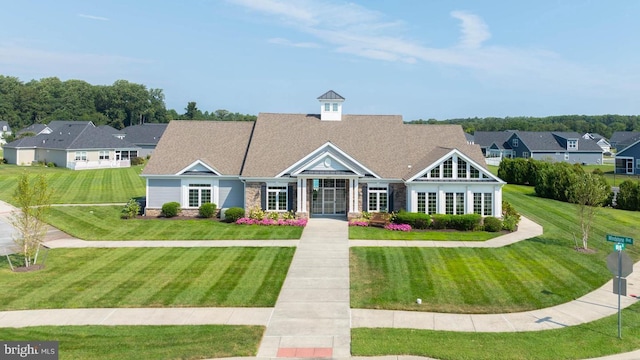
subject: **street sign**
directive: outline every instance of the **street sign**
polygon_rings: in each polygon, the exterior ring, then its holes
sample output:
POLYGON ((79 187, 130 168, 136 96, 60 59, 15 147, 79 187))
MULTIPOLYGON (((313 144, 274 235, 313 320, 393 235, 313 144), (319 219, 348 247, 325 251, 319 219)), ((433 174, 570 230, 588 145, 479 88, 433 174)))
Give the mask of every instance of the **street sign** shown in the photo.
POLYGON ((607 267, 614 276, 619 276, 623 278, 629 276, 633 271, 633 262, 627 254, 623 252, 613 252, 606 257, 607 267), (620 259, 617 258, 620 256, 620 259))
POLYGON ((628 279, 615 277, 613 281, 613 294, 618 294, 622 296, 626 296, 627 294, 627 280, 628 279))
POLYGON ((625 244, 623 243, 615 243, 614 246, 614 250, 617 251, 621 251, 625 249, 625 244))
POLYGON ((626 237, 614 235, 607 234, 606 236, 606 240, 612 242, 622 243, 632 245, 633 243, 633 238, 626 237))

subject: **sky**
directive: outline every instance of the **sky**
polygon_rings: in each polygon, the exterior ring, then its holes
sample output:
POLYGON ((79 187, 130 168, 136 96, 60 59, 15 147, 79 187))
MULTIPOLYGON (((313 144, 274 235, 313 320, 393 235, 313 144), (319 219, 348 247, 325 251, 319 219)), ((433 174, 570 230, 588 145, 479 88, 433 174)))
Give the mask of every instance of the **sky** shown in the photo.
POLYGON ((405 120, 480 117, 623 114, 639 115, 640 107, 640 1, 632 0, 447 1, 437 0, 394 1, 284 0, 191 0, 187 1, 111 0, 22 0, 4 1, 0 15, 0 75, 18 77, 22 82, 49 77, 83 80, 95 85, 108 85, 120 79, 163 90, 167 107, 183 114, 187 103, 194 100, 201 111, 222 109, 248 114, 263 112, 319 113, 317 97, 332 89, 347 99, 342 107, 345 114, 400 114, 405 120))

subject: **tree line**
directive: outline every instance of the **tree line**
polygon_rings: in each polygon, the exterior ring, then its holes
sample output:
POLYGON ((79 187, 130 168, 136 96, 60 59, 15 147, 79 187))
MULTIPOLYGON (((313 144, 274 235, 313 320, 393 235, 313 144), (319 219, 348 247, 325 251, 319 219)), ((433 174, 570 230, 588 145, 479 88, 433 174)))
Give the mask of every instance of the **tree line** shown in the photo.
POLYGON ((133 83, 126 80, 117 80, 111 85, 93 85, 81 80, 70 80, 62 81, 56 77, 52 77, 24 82, 15 77, 0 75, 0 120, 8 121, 10 127, 15 131, 37 123, 46 124, 54 120, 74 120, 91 121, 96 125, 109 125, 117 129, 121 129, 127 126, 145 123, 166 123, 174 119, 215 120, 255 120, 256 116, 229 112, 225 109, 212 112, 198 110, 195 102, 189 102, 182 115, 173 109, 166 110, 164 93, 162 89, 147 88, 145 85, 133 83))
POLYGON ((559 116, 537 117, 507 117, 501 118, 497 117, 453 119, 439 121, 434 119, 424 120, 415 120, 410 123, 436 124, 454 124, 461 125, 465 132, 473 134, 476 131, 500 131, 509 130, 532 131, 559 131, 563 132, 572 131, 582 134, 587 133, 597 133, 609 139, 614 131, 640 131, 640 116, 636 115, 561 115, 559 116))

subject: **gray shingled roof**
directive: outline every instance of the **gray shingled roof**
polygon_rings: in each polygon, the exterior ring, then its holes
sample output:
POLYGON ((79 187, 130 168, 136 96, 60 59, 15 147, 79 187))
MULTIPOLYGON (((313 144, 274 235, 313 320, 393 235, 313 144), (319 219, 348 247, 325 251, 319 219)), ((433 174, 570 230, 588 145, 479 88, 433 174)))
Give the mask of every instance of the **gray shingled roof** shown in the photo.
POLYGON ((576 132, 539 132, 517 131, 517 135, 530 151, 536 151, 540 152, 549 151, 567 151, 566 142, 567 139, 578 139, 578 149, 571 152, 602 152, 602 148, 593 140, 589 139, 584 139, 576 132))
POLYGON ((111 126, 107 125, 101 125, 97 127, 113 135, 115 135, 122 134, 121 130, 116 129, 111 126))
POLYGON ((215 169, 224 175, 240 175, 242 166, 253 128, 254 122, 244 121, 240 122, 230 121, 199 121, 173 120, 168 125, 153 154, 143 171, 142 175, 172 175, 177 173, 198 160, 215 169))
POLYGON ((59 125, 56 130, 49 134, 42 134, 30 137, 22 138, 5 145, 5 147, 16 148, 37 148, 60 149, 72 150, 87 149, 136 149, 138 147, 124 140, 119 139, 101 129, 94 127, 91 123, 80 122, 82 123, 59 125))
POLYGON ((27 133, 30 133, 37 134, 47 128, 47 124, 42 124, 36 123, 24 128, 17 132, 19 135, 27 133))
POLYGON ((634 143, 640 139, 640 132, 630 131, 616 131, 611 135, 610 142, 613 146, 615 143, 616 149, 620 150, 634 143))
POLYGON ((146 123, 141 125, 135 125, 124 128, 121 132, 125 134, 125 139, 129 142, 138 145, 156 145, 159 141, 167 127, 168 124, 164 123, 146 123))
POLYGON ((79 125, 77 124, 85 125, 89 124, 94 125, 93 122, 89 121, 84 121, 64 120, 56 120, 52 121, 47 125, 50 129, 54 131, 61 127, 68 125, 79 125))
POLYGON ((505 145, 506 141, 510 138, 514 131, 476 131, 474 134, 474 143, 481 146, 487 148, 495 143, 499 149, 511 148, 505 145))
MULTIPOLYGON (((342 121, 320 121, 319 115, 262 113, 258 117, 243 173, 246 177, 273 177, 323 145, 329 142, 381 177, 401 179, 423 169, 424 159, 437 147, 468 149, 462 128, 458 125, 438 125, 404 124, 400 115, 343 115, 342 121)), ((475 158, 482 165, 484 161, 478 146, 475 158)))
POLYGON ((344 100, 346 99, 332 90, 330 90, 325 93, 317 98, 317 99, 322 100, 344 100))

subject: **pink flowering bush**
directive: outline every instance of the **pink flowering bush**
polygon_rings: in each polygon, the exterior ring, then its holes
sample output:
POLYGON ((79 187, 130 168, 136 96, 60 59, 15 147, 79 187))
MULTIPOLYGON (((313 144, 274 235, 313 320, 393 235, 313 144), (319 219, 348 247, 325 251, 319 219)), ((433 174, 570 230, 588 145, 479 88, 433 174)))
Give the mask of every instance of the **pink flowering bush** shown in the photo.
POLYGON ((369 223, 366 221, 360 221, 354 220, 349 222, 349 226, 360 226, 365 227, 369 226, 369 223))
POLYGON ((411 226, 408 224, 400 224, 390 223, 385 226, 385 229, 389 230, 398 231, 403 231, 407 232, 412 230, 411 226))
POLYGON ((237 220, 236 224, 254 225, 271 226, 297 226, 304 227, 307 223, 307 219, 280 219, 276 220, 268 218, 261 219, 261 220, 244 217, 237 220))

